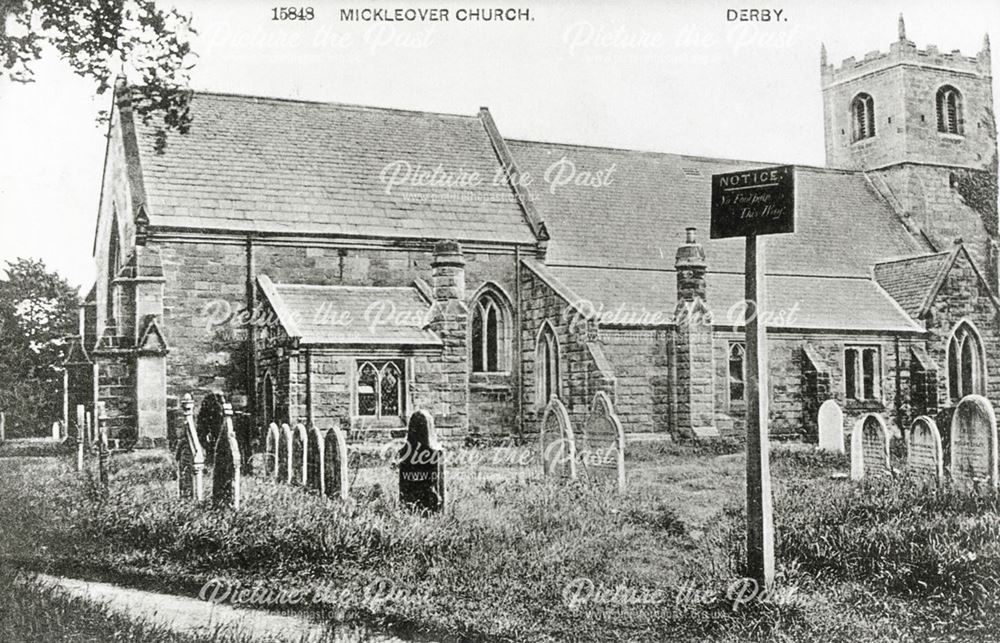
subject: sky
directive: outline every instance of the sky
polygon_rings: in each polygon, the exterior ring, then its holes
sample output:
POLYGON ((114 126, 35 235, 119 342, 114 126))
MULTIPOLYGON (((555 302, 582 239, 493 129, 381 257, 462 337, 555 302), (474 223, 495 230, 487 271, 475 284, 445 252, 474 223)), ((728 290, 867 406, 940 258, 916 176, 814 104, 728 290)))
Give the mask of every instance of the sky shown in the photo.
MULTIPOLYGON (((742 5, 730 2, 497 2, 312 2, 313 21, 273 21, 274 2, 255 0, 159 1, 193 16, 198 63, 192 72, 193 89, 469 114, 487 105, 505 137, 821 166, 824 162, 819 67, 820 42, 825 43, 831 63, 874 50, 886 51, 897 36, 897 16, 904 13, 908 38, 924 49, 929 44, 973 56, 980 50, 985 32, 1000 39, 1000 3, 993 1, 866 2, 843 0, 742 5), (449 22, 349 22, 341 19, 341 8, 449 8, 449 22), (531 20, 478 22, 455 20, 457 9, 476 7, 528 8, 531 20), (753 8, 781 9, 780 19, 767 22, 728 21, 728 9, 753 8)), ((36 82, 25 86, 0 77, 0 261, 36 256, 84 289, 93 282, 92 246, 104 157, 106 128, 95 121, 99 110, 109 108, 111 96, 95 97, 93 81, 75 76, 65 63, 51 55, 35 64, 36 82)))

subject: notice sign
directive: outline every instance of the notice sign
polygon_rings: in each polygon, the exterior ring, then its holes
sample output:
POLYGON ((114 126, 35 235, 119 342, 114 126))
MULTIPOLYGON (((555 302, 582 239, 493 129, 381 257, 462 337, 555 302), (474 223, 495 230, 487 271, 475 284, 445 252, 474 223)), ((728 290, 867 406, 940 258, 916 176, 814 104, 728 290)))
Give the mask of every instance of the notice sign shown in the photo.
POLYGON ((758 235, 794 232, 794 166, 780 166, 713 175, 710 238, 746 237, 752 232, 758 235))

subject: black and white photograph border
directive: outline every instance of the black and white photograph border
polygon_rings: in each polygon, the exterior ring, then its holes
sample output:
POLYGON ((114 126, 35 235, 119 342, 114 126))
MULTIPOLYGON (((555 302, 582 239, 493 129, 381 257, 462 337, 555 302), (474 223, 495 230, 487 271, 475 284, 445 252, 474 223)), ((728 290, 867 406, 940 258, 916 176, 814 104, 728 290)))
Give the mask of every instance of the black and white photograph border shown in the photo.
POLYGON ((212 642, 997 641, 1000 633, 1000 480, 995 400, 1000 401, 1000 235, 997 128, 990 37, 1000 33, 1000 5, 986 0, 788 3, 426 0, 290 3, 224 0, 0 0, 0 641, 212 642))

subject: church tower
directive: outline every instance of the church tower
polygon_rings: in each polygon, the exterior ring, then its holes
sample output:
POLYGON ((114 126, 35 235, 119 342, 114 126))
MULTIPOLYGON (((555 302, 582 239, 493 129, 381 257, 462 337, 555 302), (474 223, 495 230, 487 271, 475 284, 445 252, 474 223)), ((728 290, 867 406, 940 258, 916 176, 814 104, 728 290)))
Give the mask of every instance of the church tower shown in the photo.
POLYGON ((961 238, 995 291, 998 287, 997 264, 998 221, 997 214, 997 139, 993 108, 990 43, 987 34, 980 52, 971 58, 958 51, 941 52, 933 44, 919 50, 906 36, 902 14, 898 26, 898 38, 886 52, 869 52, 860 60, 848 57, 839 67, 828 63, 825 45, 821 51, 821 74, 824 109, 826 160, 828 167, 864 170, 874 186, 896 209, 909 229, 931 250, 946 250, 961 238))

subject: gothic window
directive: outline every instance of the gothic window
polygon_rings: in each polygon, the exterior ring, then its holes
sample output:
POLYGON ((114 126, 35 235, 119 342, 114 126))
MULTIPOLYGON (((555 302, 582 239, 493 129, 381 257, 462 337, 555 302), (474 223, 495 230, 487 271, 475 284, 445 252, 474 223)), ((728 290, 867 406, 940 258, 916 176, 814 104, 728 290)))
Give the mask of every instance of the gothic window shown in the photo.
POLYGON ((559 355, 557 340, 551 326, 546 322, 542 327, 536 341, 536 361, 535 365, 536 377, 536 400, 539 405, 545 405, 554 396, 558 396, 559 369, 559 355))
POLYGON ((938 132, 961 135, 964 131, 964 121, 962 111, 962 98, 960 92, 952 86, 946 85, 937 90, 936 103, 938 132))
POLYGON ((874 99, 868 94, 863 93, 856 95, 851 104, 853 134, 853 141, 858 141, 876 136, 875 134, 874 99))
POLYGON ((121 252, 117 217, 116 213, 112 215, 106 281, 106 317, 105 324, 109 326, 116 317, 117 306, 115 289, 113 283, 121 266, 120 252, 121 252))
POLYGON ((491 290, 487 290, 477 298, 473 305, 471 327, 471 360, 473 372, 503 372, 509 370, 509 309, 503 302, 500 296, 491 290))
POLYGON ((875 346, 847 346, 845 350, 845 391, 847 399, 860 400, 876 400, 880 398, 881 392, 881 368, 880 349, 875 346))
POLYGON ((394 360, 386 361, 364 361, 357 370, 356 395, 355 402, 358 416, 380 418, 401 417, 405 414, 404 403, 405 386, 402 362, 394 360))
POLYGON ((956 403, 966 395, 975 394, 984 395, 986 382, 985 360, 981 341, 977 332, 968 322, 962 322, 956 328, 949 339, 948 350, 948 372, 949 394, 952 401, 956 403))
POLYGON ((728 366, 729 398, 730 404, 741 404, 744 402, 745 380, 745 345, 741 342, 730 342, 729 347, 728 366))

